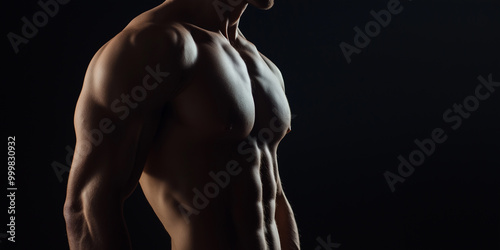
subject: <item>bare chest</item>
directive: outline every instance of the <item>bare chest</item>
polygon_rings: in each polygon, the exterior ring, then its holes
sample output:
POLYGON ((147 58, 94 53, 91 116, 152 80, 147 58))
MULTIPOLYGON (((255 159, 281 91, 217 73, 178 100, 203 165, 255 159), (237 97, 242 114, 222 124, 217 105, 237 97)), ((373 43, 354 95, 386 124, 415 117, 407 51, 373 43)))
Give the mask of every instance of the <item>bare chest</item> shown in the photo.
POLYGON ((224 136, 241 139, 253 134, 268 143, 281 140, 286 133, 290 126, 291 115, 280 77, 257 51, 246 48, 236 49, 228 44, 202 44, 198 50, 198 59, 195 65, 185 80, 185 88, 175 101, 177 117, 202 136, 224 136))

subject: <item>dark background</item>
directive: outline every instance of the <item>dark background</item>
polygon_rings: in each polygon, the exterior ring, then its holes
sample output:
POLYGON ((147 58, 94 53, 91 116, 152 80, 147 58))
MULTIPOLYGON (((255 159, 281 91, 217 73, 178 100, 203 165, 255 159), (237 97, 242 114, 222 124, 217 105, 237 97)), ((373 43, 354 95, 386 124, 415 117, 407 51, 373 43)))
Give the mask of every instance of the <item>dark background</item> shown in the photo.
MULTIPOLYGON (((369 11, 385 9, 388 1, 361 0, 283 1, 277 0, 274 9, 262 11, 249 7, 242 19, 240 27, 246 37, 280 68, 285 78, 286 90, 293 113, 297 115, 293 122, 293 132, 282 141, 279 151, 280 170, 285 190, 295 212, 303 249, 317 249, 319 238, 342 244, 339 249, 500 249, 499 157, 500 153, 500 90, 494 93, 455 131, 442 118, 445 111, 474 93, 479 74, 500 82, 500 4, 496 1, 400 1, 404 8, 359 55, 352 55, 352 63, 347 63, 339 47, 342 41, 353 44, 355 25, 364 30, 364 25, 373 19, 369 11), (413 140, 429 138, 434 128, 444 128, 449 138, 403 183, 396 184, 396 191, 392 194, 383 176, 385 170, 397 173, 398 155, 408 156, 416 148, 413 140)), ((3 2, 1 12, 3 41, 2 94, 2 141, 7 149, 7 136, 16 136, 17 155, 16 244, 1 238, 0 249, 68 249, 62 213, 68 174, 60 182, 52 166, 53 162, 66 163, 66 145, 74 146, 72 116, 87 65, 97 49, 118 32, 135 16, 162 2, 158 0, 136 1, 74 1, 61 6, 57 14, 15 55, 6 36, 9 31, 20 35, 22 15, 31 18, 40 8, 35 0, 3 2)), ((126 203, 126 217, 134 249, 169 249, 169 239, 139 189, 126 203)), ((0 225, 7 225, 7 202, 3 190, 0 225)), ((6 183, 7 174, 6 165, 1 172, 2 183, 6 183)), ((0 234, 8 230, 0 226, 0 234)))

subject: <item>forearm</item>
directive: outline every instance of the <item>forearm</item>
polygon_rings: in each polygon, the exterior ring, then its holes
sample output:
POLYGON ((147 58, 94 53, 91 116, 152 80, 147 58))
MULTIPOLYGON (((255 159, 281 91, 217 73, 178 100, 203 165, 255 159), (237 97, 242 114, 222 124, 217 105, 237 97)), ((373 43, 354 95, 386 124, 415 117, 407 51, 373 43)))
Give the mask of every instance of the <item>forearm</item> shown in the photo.
POLYGON ((120 205, 104 207, 102 206, 91 206, 89 203, 82 206, 65 206, 65 219, 69 245, 71 250, 127 250, 131 249, 129 237, 122 214, 120 205))
POLYGON ((298 230, 292 209, 289 203, 284 194, 277 196, 276 205, 276 213, 275 217, 278 229, 279 236, 282 250, 300 250, 300 244, 298 230))

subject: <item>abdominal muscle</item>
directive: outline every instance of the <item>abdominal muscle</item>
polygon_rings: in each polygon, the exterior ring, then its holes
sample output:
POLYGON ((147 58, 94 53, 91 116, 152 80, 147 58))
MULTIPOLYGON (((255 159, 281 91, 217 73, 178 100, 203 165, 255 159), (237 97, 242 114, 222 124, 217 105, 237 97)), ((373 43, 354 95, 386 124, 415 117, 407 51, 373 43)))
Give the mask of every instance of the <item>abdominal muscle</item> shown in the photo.
POLYGON ((168 139, 177 143, 158 145, 152 149, 140 180, 140 184, 147 199, 172 239, 172 249, 181 250, 195 249, 234 250, 240 249, 263 250, 280 249, 279 238, 274 216, 275 210, 276 180, 273 168, 275 160, 274 155, 267 145, 262 145, 251 139, 234 143, 225 142, 215 143, 194 142, 185 137, 183 140, 168 139))

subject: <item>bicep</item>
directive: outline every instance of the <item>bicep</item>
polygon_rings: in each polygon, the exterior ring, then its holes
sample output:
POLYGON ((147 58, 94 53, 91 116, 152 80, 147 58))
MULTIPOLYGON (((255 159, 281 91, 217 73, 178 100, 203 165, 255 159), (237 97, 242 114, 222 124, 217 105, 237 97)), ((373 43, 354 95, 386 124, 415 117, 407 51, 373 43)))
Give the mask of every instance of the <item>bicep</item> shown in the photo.
POLYGON ((121 120, 107 107, 101 105, 91 98, 82 96, 78 104, 75 114, 75 128, 77 139, 68 187, 68 194, 80 199, 97 198, 101 197, 106 200, 110 196, 122 199, 128 195, 136 185, 144 164, 146 149, 151 143, 157 122, 146 114, 138 115, 131 114, 127 120, 121 120))
MULTIPOLYGON (((119 52, 116 48, 105 50, 89 66, 75 112, 74 123, 77 140, 68 189, 68 195, 77 197, 89 192, 94 195, 98 189, 99 193, 117 196, 123 199, 131 193, 137 184, 145 162, 148 150, 153 140, 157 130, 163 108, 174 85, 175 77, 171 77, 168 68, 165 63, 158 60, 145 60, 142 53, 119 52)), ((134 49, 121 45, 123 51, 130 51, 134 49)))

